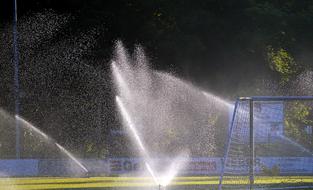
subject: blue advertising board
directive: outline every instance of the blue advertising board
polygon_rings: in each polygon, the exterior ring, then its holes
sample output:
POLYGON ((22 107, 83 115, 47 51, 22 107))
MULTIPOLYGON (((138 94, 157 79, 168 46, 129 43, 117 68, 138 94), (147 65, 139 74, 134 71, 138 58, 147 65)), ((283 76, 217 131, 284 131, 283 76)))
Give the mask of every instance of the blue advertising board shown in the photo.
MULTIPOLYGON (((8 176, 12 177, 23 176, 75 176, 83 174, 80 168, 69 160, 48 160, 45 159, 41 160, 0 160, 0 172, 1 176, 8 176)), ((144 160, 140 158, 110 158, 102 160, 94 159, 86 159, 81 161, 87 169, 88 168, 90 175, 133 175, 145 173, 146 168, 145 167, 144 160)), ((277 168, 280 175, 313 175, 313 157, 256 157, 255 174, 264 174, 264 168, 270 169, 277 168)), ((223 158, 219 157, 200 157, 196 158, 181 158, 185 160, 185 166, 180 169, 180 175, 219 175, 221 171, 223 158)), ((239 168, 231 168, 238 174, 248 174, 248 158, 244 160, 239 168)), ((158 162, 170 165, 170 159, 153 159, 152 162, 158 162)))

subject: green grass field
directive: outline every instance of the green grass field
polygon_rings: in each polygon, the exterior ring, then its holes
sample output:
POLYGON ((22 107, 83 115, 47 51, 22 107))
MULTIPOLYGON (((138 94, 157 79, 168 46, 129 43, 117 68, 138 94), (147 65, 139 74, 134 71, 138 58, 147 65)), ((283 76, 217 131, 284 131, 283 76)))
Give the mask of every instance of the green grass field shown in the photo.
MULTIPOLYGON (((146 177, 100 177, 78 178, 45 177, 36 177, 32 178, 0 178, 0 190, 23 190, 66 189, 113 189, 111 188, 117 189, 121 188, 125 189, 130 188, 130 189, 142 187, 151 187, 155 186, 152 178, 146 177)), ((260 176, 255 178, 255 186, 279 187, 308 186, 312 186, 313 190, 313 176, 260 176)), ((213 189, 219 184, 219 176, 203 177, 195 176, 193 177, 176 177, 170 185, 169 189, 186 189, 213 189)), ((244 177, 234 177, 226 176, 223 183, 229 187, 243 186, 248 184, 248 178, 244 177)))

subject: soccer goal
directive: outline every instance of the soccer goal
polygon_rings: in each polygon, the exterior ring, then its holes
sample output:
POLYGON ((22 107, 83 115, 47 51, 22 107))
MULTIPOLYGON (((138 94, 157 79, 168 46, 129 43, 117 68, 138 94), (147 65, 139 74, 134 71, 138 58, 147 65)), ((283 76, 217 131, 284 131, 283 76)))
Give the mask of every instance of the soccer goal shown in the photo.
POLYGON ((238 98, 235 104, 227 139, 218 189, 257 189, 286 188, 313 188, 313 136, 312 132, 313 120, 313 96, 304 96, 300 97, 292 96, 286 97, 244 97, 238 98))

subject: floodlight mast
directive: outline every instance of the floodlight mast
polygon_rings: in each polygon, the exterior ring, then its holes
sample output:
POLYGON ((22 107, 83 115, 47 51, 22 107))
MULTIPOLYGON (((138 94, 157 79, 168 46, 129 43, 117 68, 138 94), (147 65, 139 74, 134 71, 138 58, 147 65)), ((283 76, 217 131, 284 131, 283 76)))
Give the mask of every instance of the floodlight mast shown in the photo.
MULTIPOLYGON (((13 19, 13 54, 14 54, 13 58, 14 70, 14 84, 15 102, 15 115, 19 115, 19 108, 20 104, 19 99, 19 61, 18 42, 17 22, 17 0, 13 0, 13 5, 14 3, 13 10, 14 8, 13 19)), ((16 149, 16 159, 19 159, 21 155, 20 152, 20 130, 19 123, 16 118, 15 120, 16 144, 15 151, 16 149)))

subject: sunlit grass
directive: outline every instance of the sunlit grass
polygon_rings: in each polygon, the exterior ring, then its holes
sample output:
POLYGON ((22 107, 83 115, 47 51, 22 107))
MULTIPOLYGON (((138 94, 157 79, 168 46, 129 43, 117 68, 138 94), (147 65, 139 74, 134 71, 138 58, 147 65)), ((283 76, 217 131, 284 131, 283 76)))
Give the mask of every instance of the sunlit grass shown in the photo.
MULTIPOLYGON (((99 177, 79 178, 75 178, 45 177, 35 177, 33 178, 0 178, 0 190, 9 189, 14 186, 14 190, 25 190, 48 189, 72 189, 91 188, 95 188, 128 187, 143 187, 154 186, 155 184, 152 178, 148 177, 99 177)), ((285 185, 289 185, 308 184, 313 185, 313 176, 256 176, 255 179, 255 185, 269 185, 274 184, 285 185)), ((170 186, 192 186, 213 185, 217 185, 219 182, 219 176, 187 176, 185 177, 177 177, 171 182, 170 186)), ((225 176, 222 184, 229 185, 245 185, 249 183, 248 177, 243 176, 225 176)))

